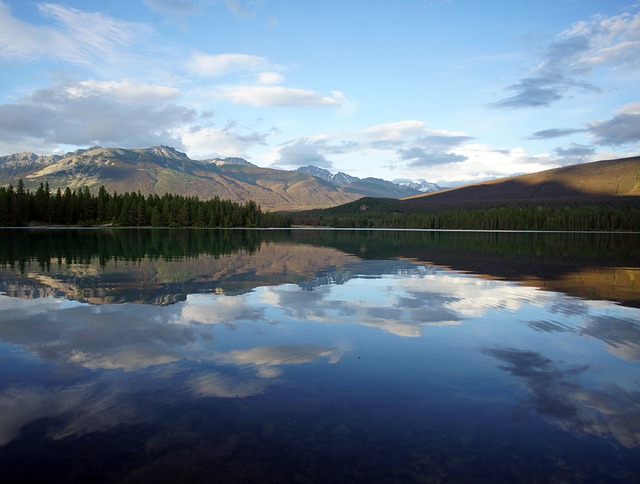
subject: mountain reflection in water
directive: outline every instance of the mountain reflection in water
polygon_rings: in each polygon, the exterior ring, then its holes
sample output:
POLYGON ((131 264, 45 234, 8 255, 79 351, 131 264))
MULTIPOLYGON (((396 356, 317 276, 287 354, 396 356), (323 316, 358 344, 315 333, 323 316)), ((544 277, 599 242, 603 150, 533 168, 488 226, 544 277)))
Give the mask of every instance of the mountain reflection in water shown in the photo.
POLYGON ((366 231, 109 230, 0 230, 0 472, 10 480, 107 482, 176 481, 270 482, 275 481, 528 481, 569 480, 634 482, 640 479, 640 287, 640 236, 632 234, 535 234, 366 231))

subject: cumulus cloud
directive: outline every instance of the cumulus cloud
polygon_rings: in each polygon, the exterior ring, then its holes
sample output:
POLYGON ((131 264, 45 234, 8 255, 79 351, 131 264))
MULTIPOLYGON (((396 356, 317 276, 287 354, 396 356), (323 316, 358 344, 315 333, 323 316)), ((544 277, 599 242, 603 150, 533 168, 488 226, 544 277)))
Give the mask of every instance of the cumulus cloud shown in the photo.
POLYGON ((199 126, 187 127, 179 131, 182 142, 188 155, 194 159, 200 159, 222 157, 235 157, 250 158, 248 151, 252 148, 261 145, 267 145, 267 138, 277 133, 277 129, 273 128, 260 131, 241 126, 236 122, 232 120, 220 129, 214 126, 199 126))
POLYGON ((215 295, 202 295, 195 294, 187 296, 187 301, 183 304, 181 314, 182 317, 181 322, 188 324, 192 323, 211 324, 221 323, 234 324, 238 321, 251 321, 264 320, 264 309, 252 307, 247 304, 246 296, 228 296, 222 297, 215 295))
POLYGON ((300 137, 285 143, 279 147, 277 165, 285 167, 290 166, 296 167, 310 165, 328 169, 332 168, 333 164, 327 157, 327 155, 336 155, 349 153, 358 146, 356 141, 344 139, 332 141, 321 137, 300 137))
POLYGON ((463 133, 431 129, 424 121, 409 120, 371 126, 360 131, 350 132, 338 132, 321 134, 310 137, 300 137, 283 144, 272 154, 271 159, 278 166, 301 166, 311 164, 329 169, 334 164, 330 158, 342 155, 352 157, 365 157, 373 153, 402 162, 406 162, 409 167, 440 165, 464 161, 466 157, 453 151, 473 139, 463 133))
POLYGON ((326 158, 322 152, 324 148, 321 143, 315 143, 304 138, 299 138, 280 147, 279 152, 279 158, 277 164, 284 167, 291 166, 295 167, 299 166, 312 165, 323 168, 328 169, 332 168, 332 162, 326 158))
POLYGON ((637 69, 640 64, 638 60, 638 51, 640 47, 640 14, 624 13, 613 17, 595 16, 589 20, 575 23, 572 27, 560 33, 556 39, 547 46, 542 57, 536 66, 527 75, 506 88, 512 94, 492 104, 496 108, 511 108, 546 107, 562 99, 570 92, 601 92, 600 88, 586 79, 595 68, 628 69, 637 69))
POLYGON ((497 281, 488 281, 455 275, 429 267, 405 269, 404 277, 396 277, 386 274, 375 281, 367 279, 367 294, 363 296, 361 282, 346 277, 340 284, 323 285, 309 290, 289 285, 265 289, 270 304, 285 311, 288 317, 303 321, 321 321, 325 323, 355 323, 372 327, 403 337, 420 337, 424 327, 457 325, 473 317, 480 317, 488 311, 498 309, 518 310, 523 304, 536 298, 544 299, 547 295, 541 295, 533 288, 516 286, 497 281))
POLYGON ((454 186, 506 176, 535 172, 558 166, 558 160, 547 153, 537 156, 531 156, 521 148, 500 148, 475 142, 475 138, 463 132, 431 128, 426 122, 417 120, 405 120, 375 125, 359 130, 330 132, 295 138, 281 144, 263 158, 276 167, 302 166, 312 164, 325 168, 338 167, 349 174, 360 176, 360 172, 368 177, 370 160, 383 164, 392 172, 389 178, 423 178, 444 186, 454 186))
POLYGON ((14 104, 0 104, 0 142, 11 143, 17 146, 29 146, 32 139, 40 140, 51 147, 62 144, 79 146, 96 145, 134 147, 168 144, 181 148, 182 144, 172 131, 185 124, 193 122, 197 117, 196 112, 191 108, 177 104, 178 91, 171 87, 146 84, 126 80, 117 82, 86 81, 59 85, 34 91, 14 104))
POLYGON ((410 161, 408 166, 413 167, 423 167, 461 162, 468 159, 466 156, 452 153, 444 153, 430 152, 423 148, 419 147, 414 147, 406 149, 401 149, 398 151, 401 159, 410 161))

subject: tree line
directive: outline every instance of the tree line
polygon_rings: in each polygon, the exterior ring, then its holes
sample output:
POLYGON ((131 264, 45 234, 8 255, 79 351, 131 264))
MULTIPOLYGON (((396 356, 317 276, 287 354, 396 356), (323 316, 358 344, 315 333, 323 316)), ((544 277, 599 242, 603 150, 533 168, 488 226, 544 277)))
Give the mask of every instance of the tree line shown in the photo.
POLYGON ((209 200, 201 200, 197 197, 168 194, 160 196, 156 194, 143 195, 139 192, 108 193, 102 185, 96 194, 92 194, 88 187, 58 189, 52 194, 47 182, 41 183, 36 191, 26 190, 21 178, 16 186, 0 187, 0 226, 25 226, 30 224, 51 225, 107 225, 137 227, 145 226, 164 227, 267 227, 287 226, 291 223, 287 216, 263 211, 253 200, 243 204, 221 199, 217 196, 209 200))
POLYGON ((514 204, 473 208, 454 208, 456 206, 418 207, 403 203, 398 200, 362 199, 356 202, 329 209, 308 211, 293 214, 292 223, 302 225, 325 226, 340 228, 384 228, 450 230, 460 229, 473 230, 540 230, 563 231, 640 231, 640 199, 584 202, 548 202, 535 205, 529 204, 514 204))
POLYGON ((412 206, 397 200, 365 198, 353 203, 327 209, 286 214, 265 212, 253 200, 242 204, 215 197, 209 200, 171 194, 143 196, 140 192, 108 193, 102 185, 95 195, 87 187, 58 189, 53 194, 46 182, 33 191, 26 190, 23 181, 19 180, 17 187, 0 187, 0 226, 13 227, 32 225, 109 225, 127 227, 288 227, 293 224, 342 228, 383 228, 416 229, 522 230, 605 231, 640 231, 640 202, 636 199, 592 202, 548 203, 533 205, 516 204, 470 208, 457 208, 453 206, 427 207, 412 206))

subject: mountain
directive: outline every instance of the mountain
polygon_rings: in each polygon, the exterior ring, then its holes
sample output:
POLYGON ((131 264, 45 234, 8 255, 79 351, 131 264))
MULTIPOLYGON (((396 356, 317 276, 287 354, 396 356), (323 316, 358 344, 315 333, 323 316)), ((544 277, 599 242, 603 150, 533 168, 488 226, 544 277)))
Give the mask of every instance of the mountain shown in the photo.
POLYGON ((470 203, 521 202, 539 200, 561 201, 566 200, 611 199, 613 198, 640 196, 640 156, 634 157, 599 161, 557 168, 535 173, 493 180, 409 198, 414 203, 434 204, 470 203))
POLYGON ((640 231, 640 156, 628 158, 595 162, 548 170, 542 172, 479 183, 458 188, 396 200, 368 197, 336 207, 300 212, 293 215, 293 223, 297 225, 315 225, 339 227, 356 227, 497 230, 635 231, 640 231))
POLYGON ((322 180, 296 172, 261 168, 249 163, 230 162, 226 158, 223 164, 191 160, 187 155, 168 146, 158 146, 150 148, 130 149, 94 147, 69 153, 63 156, 45 157, 27 153, 0 158, 0 185, 17 184, 21 177, 27 189, 34 190, 42 183, 47 182, 52 190, 85 186, 95 192, 102 184, 110 192, 140 192, 144 194, 157 194, 172 193, 208 199, 216 196, 238 202, 254 201, 266 210, 295 210, 339 205, 357 199, 357 195, 345 192, 322 180))
POLYGON ((404 198, 413 196, 420 193, 420 192, 412 188, 399 185, 391 182, 376 178, 369 177, 362 179, 358 179, 343 188, 345 191, 367 197, 388 198, 404 198))
POLYGON ((226 158, 221 158, 198 160, 202 163, 210 163, 214 164, 218 166, 230 164, 233 164, 247 166, 257 166, 239 157, 228 157, 226 158))
POLYGON ((324 180, 336 186, 341 187, 346 186, 359 179, 357 178, 341 172, 334 174, 327 170, 311 165, 297 168, 296 171, 308 174, 324 180))
POLYGON ((297 172, 308 174, 329 182, 335 186, 343 189, 347 192, 368 197, 391 198, 403 198, 413 196, 421 193, 421 191, 410 186, 406 186, 376 178, 366 178, 362 179, 340 172, 334 174, 327 170, 311 165, 297 168, 297 172))
POLYGON ((448 189, 440 186, 434 183, 423 180, 415 181, 400 179, 402 180, 393 180, 393 182, 401 186, 408 187, 423 193, 430 193, 444 190, 448 189))
POLYGON ((0 168, 4 176, 9 178, 14 177, 20 177, 22 174, 31 172, 35 167, 48 165, 57 161, 62 157, 56 155, 50 156, 42 156, 27 152, 23 152, 1 157, 0 168))
POLYGON ((241 158, 218 158, 198 161, 190 159, 186 154, 167 146, 157 146, 150 148, 125 149, 95 147, 74 151, 61 156, 41 156, 31 153, 21 153, 0 157, 0 185, 17 185, 22 178, 26 189, 36 190, 41 183, 48 183, 51 190, 70 188, 87 187, 95 193, 102 184, 110 192, 140 192, 144 194, 158 194, 173 193, 188 196, 196 196, 203 200, 216 197, 242 203, 252 199, 264 209, 274 211, 289 211, 331 207, 354 201, 365 195, 386 198, 397 198, 415 195, 418 191, 408 191, 397 185, 383 180, 369 179, 360 180, 343 173, 333 175, 328 179, 299 171, 279 170, 259 167, 241 158))

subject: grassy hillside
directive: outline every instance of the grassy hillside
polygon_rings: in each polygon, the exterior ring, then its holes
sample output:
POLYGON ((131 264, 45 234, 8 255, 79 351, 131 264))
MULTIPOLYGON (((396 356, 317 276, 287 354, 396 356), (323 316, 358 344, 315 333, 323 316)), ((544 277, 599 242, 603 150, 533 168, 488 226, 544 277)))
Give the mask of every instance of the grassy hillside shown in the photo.
POLYGON ((436 203, 459 203, 495 201, 503 202, 512 201, 598 199, 634 196, 640 196, 640 156, 620 159, 600 161, 575 165, 524 175, 494 180, 428 194, 411 197, 407 199, 427 204, 436 203))

